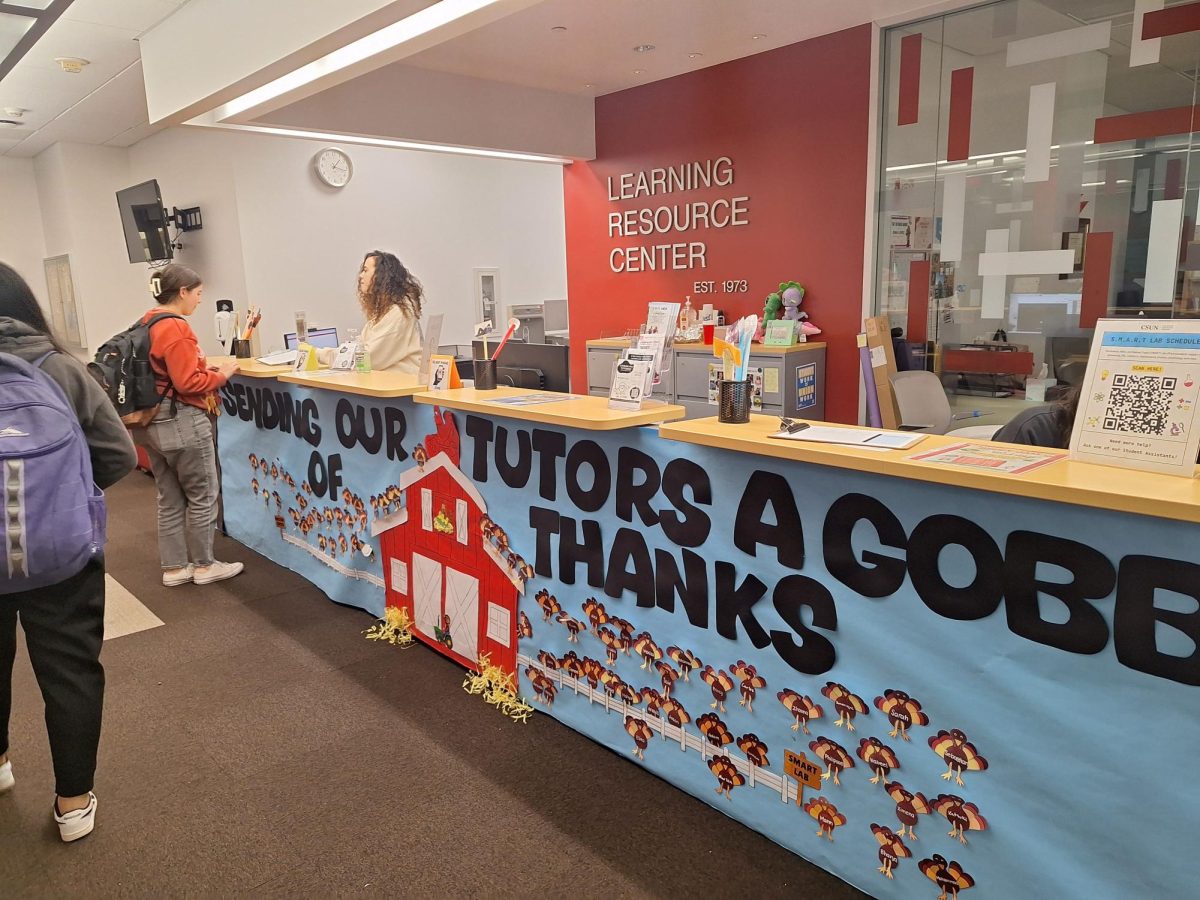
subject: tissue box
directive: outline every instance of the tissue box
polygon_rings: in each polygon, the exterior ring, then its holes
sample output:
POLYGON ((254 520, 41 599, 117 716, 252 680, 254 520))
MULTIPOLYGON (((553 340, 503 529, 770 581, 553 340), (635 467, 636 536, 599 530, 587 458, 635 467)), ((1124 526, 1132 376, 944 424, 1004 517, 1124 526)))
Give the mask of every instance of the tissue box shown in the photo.
POLYGON ((1057 384, 1057 380, 1053 378, 1048 378, 1042 379, 1030 377, 1026 379, 1025 386, 1025 400, 1033 402, 1045 402, 1046 398, 1046 393, 1049 388, 1057 384))

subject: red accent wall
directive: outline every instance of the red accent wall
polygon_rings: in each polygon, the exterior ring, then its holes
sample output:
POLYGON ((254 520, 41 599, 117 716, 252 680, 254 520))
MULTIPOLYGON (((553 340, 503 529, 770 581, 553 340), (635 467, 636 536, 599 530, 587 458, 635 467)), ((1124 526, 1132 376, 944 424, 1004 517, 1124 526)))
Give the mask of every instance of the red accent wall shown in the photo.
POLYGON ((827 340, 826 409, 830 421, 851 422, 857 418, 859 363, 855 336, 861 329, 862 290, 871 62, 871 27, 866 25, 600 98, 596 102, 597 160, 564 167, 567 270, 570 307, 572 382, 576 391, 586 390, 586 340, 637 326, 644 321, 648 301, 692 299, 694 307, 712 301, 730 317, 761 311, 765 297, 783 281, 796 279, 808 290, 803 308, 825 332, 818 340, 827 340), (608 236, 608 212, 748 195, 749 225, 628 237, 608 236), (723 157, 733 159, 735 180, 732 186, 609 201, 607 177, 723 157), (613 274, 608 261, 612 248, 704 240, 708 244, 706 268, 613 274), (747 279, 749 293, 700 296, 692 289, 695 280, 747 279))

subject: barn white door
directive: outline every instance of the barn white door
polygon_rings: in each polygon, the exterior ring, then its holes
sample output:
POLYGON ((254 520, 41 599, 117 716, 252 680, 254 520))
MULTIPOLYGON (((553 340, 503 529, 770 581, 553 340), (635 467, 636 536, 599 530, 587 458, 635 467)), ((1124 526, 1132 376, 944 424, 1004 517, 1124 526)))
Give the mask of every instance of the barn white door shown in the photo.
POLYGON ((453 642, 453 650, 472 661, 478 660, 479 608, 479 585, 477 579, 448 567, 445 571, 446 583, 446 610, 451 620, 450 630, 453 642))
POLYGON ((415 553, 412 557, 412 577, 415 625, 419 631, 431 638, 435 636, 434 627, 440 623, 442 600, 442 564, 415 553))

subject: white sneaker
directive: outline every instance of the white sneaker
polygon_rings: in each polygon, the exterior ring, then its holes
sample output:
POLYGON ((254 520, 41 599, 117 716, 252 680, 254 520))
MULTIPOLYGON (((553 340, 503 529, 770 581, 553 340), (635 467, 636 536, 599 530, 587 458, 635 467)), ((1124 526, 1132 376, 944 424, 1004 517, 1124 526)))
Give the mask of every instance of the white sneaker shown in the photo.
POLYGON ((202 585, 228 579, 236 576, 243 571, 244 565, 240 562, 229 563, 218 561, 214 561, 203 574, 195 572, 192 579, 195 584, 202 585))
POLYGON ((189 564, 182 569, 171 572, 164 571, 162 578, 163 585, 169 587, 177 586, 192 582, 194 577, 194 565, 189 564))
POLYGON ((71 842, 84 837, 91 833, 94 828, 98 802, 94 793, 89 792, 89 803, 87 807, 61 815, 57 812, 57 801, 54 806, 54 818, 59 828, 61 839, 65 842, 71 842))
POLYGON ((13 773, 11 760, 7 760, 3 765, 0 765, 0 794, 4 793, 13 788, 15 784, 15 780, 13 773))

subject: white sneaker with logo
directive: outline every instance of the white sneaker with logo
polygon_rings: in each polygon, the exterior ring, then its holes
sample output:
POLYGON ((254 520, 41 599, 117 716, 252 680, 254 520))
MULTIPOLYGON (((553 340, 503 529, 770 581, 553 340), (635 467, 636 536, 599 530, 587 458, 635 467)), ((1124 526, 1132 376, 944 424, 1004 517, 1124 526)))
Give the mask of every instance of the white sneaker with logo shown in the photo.
POLYGON ((235 577, 243 571, 244 567, 243 563, 239 562, 228 563, 219 561, 215 561, 203 571, 196 570, 192 579, 194 584, 203 585, 235 577))
POLYGON ((194 575, 194 566, 189 563, 186 567, 169 572, 164 570, 162 577, 163 585, 169 587, 177 586, 192 582, 194 575))
POLYGON ((61 839, 65 842, 71 842, 84 837, 91 833, 94 828, 98 802, 94 793, 89 792, 89 805, 83 809, 74 811, 59 815, 56 801, 54 807, 54 817, 59 828, 61 839))
POLYGON ((0 765, 0 794, 4 793, 13 788, 15 784, 15 780, 13 773, 11 760, 7 760, 3 765, 0 765))

